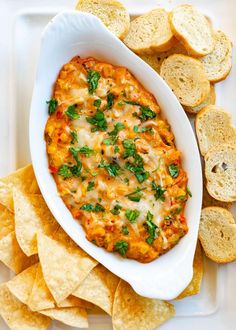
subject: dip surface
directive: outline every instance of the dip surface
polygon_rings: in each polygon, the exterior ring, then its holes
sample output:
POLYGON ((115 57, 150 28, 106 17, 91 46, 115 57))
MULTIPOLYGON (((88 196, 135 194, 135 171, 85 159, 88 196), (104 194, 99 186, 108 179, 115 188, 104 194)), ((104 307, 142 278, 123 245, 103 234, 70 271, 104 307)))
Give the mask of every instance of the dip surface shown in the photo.
POLYGON ((119 67, 90 58, 76 57, 63 66, 55 83, 52 99, 48 103, 50 115, 45 128, 45 138, 50 170, 54 177, 60 195, 75 219, 80 221, 85 231, 87 239, 98 246, 103 247, 108 251, 118 251, 122 256, 146 263, 154 260, 172 248, 188 231, 184 211, 189 192, 187 188, 187 176, 181 165, 181 152, 176 149, 173 134, 167 121, 162 117, 159 106, 152 94, 147 91, 125 67, 119 67))

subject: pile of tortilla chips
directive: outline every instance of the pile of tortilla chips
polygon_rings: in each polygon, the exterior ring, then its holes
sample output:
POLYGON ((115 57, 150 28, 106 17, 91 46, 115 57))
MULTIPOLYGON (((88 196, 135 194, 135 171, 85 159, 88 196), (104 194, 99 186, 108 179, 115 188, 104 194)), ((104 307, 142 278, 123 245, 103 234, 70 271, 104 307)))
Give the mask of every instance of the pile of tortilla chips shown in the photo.
MULTIPOLYGON (((25 329, 40 330, 47 329, 52 320, 57 320, 67 325, 79 328, 88 328, 87 314, 104 311, 112 317, 113 327, 117 330, 131 330, 135 329, 150 330, 156 328, 175 314, 174 306, 167 302, 155 299, 144 298, 135 293, 129 284, 120 279, 98 263, 77 246, 56 222, 44 201, 37 184, 32 166, 29 165, 0 180, 0 260, 17 275, 6 283, 0 284, 0 314, 10 329, 19 330, 25 329)), ((201 248, 198 244, 194 261, 194 275, 191 283, 177 299, 199 293, 202 278, 203 266, 201 248)))

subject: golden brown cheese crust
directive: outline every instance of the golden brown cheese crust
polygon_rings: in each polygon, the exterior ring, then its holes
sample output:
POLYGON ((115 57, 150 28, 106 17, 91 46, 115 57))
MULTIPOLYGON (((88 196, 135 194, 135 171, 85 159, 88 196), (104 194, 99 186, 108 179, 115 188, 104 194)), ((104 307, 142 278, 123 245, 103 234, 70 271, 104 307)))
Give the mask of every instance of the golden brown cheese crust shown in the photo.
POLYGON ((55 85, 52 100, 56 103, 46 124, 45 135, 50 170, 54 177, 60 194, 75 219, 79 220, 83 226, 88 240, 109 251, 118 251, 121 255, 143 262, 150 262, 171 249, 188 230, 184 214, 184 210, 187 199, 187 177, 181 165, 181 153, 175 148, 174 137, 166 120, 161 116, 160 109, 153 95, 147 92, 144 88, 126 68, 104 63, 92 58, 83 59, 75 57, 61 69, 55 85))

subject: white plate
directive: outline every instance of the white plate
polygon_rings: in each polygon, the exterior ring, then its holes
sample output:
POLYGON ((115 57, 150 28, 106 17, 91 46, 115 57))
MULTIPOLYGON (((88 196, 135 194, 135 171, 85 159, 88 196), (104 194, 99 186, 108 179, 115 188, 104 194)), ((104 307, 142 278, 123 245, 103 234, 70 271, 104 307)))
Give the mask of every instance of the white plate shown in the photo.
MULTIPOLYGON (((0 105, 0 150, 4 157, 0 157, 0 174, 4 175, 14 169, 25 165, 30 161, 28 139, 28 117, 39 47, 40 34, 47 23, 56 13, 64 9, 71 9, 75 5, 75 0, 20 0, 0 0, 0 26, 2 32, 1 41, 0 62, 1 66, 0 83, 1 92, 0 105), (15 15, 22 13, 17 18, 17 22, 15 15)), ((177 317, 163 325, 160 329, 167 330, 207 330, 211 329, 218 330, 235 330, 236 290, 235 282, 236 274, 236 263, 220 266, 210 262, 206 258, 205 263, 205 272, 202 289, 200 294, 175 303, 177 308, 177 317)), ((236 0, 230 0, 225 1, 219 0, 211 1, 197 0, 183 2, 193 3, 210 16, 215 27, 219 27, 230 35, 232 41, 236 44, 236 27, 235 23, 236 7, 236 0)), ((231 73, 227 80, 217 85, 217 103, 223 106, 233 114, 234 121, 236 125, 235 104, 236 70, 236 57, 234 52, 233 61, 234 65, 231 73)), ((164 0, 156 1, 145 0, 133 1, 125 0, 128 5, 132 2, 136 6, 128 6, 132 9, 131 13, 144 12, 156 3, 171 9, 177 3, 182 1, 168 1, 164 0)), ((93 316, 89 318, 90 330, 112 330, 110 318, 105 316, 93 316)), ((4 266, 0 265, 0 282, 7 281, 10 277, 10 273, 4 266)), ((54 322, 51 330, 71 330, 74 329, 54 322)), ((0 330, 8 329, 0 318, 0 330)))
POLYGON ((112 272, 129 283, 137 293, 146 297, 167 300, 173 299, 181 293, 191 280, 193 272, 192 265, 197 239, 201 208, 202 194, 202 175, 200 158, 196 140, 187 116, 174 95, 167 85, 156 72, 131 51, 103 25, 101 21, 95 16, 73 10, 74 11, 64 11, 53 18, 43 33, 37 72, 31 106, 30 121, 30 147, 33 166, 40 189, 51 211, 57 220, 70 237, 84 250, 112 272), (91 56, 110 63, 128 68, 143 85, 149 91, 155 96, 164 115, 170 124, 174 133, 177 146, 183 153, 183 164, 188 176, 188 185, 192 193, 193 197, 188 200, 185 211, 189 229, 187 235, 169 252, 152 262, 145 264, 132 260, 123 258, 117 253, 110 253, 103 249, 98 247, 87 240, 83 229, 79 222, 75 221, 57 192, 57 187, 53 178, 48 169, 48 160, 44 138, 44 131, 48 116, 46 100, 50 99, 55 81, 62 66, 76 55, 83 57, 91 56))

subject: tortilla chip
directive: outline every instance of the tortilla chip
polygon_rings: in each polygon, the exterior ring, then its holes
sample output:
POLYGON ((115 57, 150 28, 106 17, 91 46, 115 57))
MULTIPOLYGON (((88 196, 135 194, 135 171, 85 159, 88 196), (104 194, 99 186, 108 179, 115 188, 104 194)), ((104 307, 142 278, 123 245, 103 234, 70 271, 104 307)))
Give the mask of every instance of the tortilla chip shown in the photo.
POLYGON ((32 311, 40 311, 46 309, 50 309, 56 307, 55 302, 46 284, 43 276, 42 269, 40 264, 38 264, 36 275, 33 286, 32 291, 28 300, 28 305, 32 311))
POLYGON ((94 305, 90 303, 89 302, 71 295, 72 296, 70 296, 61 302, 57 304, 57 307, 62 308, 75 307, 79 307, 87 309, 93 309, 94 307, 94 305))
POLYGON ((43 195, 32 195, 26 194, 22 191, 14 188, 13 191, 14 206, 15 212, 15 229, 18 242, 24 252, 28 256, 30 256, 37 253, 37 238, 36 240, 37 233, 43 233, 46 235, 52 235, 58 230, 59 226, 55 219, 48 208, 42 196, 43 195))
POLYGON ((1 261, 9 268, 16 273, 20 273, 21 272, 25 269, 38 262, 38 256, 27 257, 23 252, 20 247, 16 239, 16 237, 15 232, 12 232, 0 240, 0 261, 1 261))
POLYGON ((40 312, 42 314, 48 316, 53 319, 61 322, 67 325, 78 328, 88 328, 88 322, 86 310, 81 308, 73 307, 71 308, 58 308, 45 310, 40 312))
POLYGON ((4 206, 0 204, 0 240, 4 237, 8 235, 10 233, 15 230, 14 219, 14 214, 11 212, 4 206))
POLYGON ((29 298, 31 294, 35 279, 37 271, 38 265, 38 263, 37 263, 22 272, 6 283, 7 286, 11 293, 19 300, 23 303, 27 305, 29 298))
POLYGON ((193 265, 193 276, 192 280, 188 286, 185 289, 176 299, 182 299, 188 296, 190 296, 198 294, 200 291, 201 284, 203 275, 203 255, 201 246, 199 240, 196 247, 196 248, 193 265))
POLYGON ((91 271, 85 279, 72 294, 78 297, 88 301, 101 308, 110 315, 112 314, 112 307, 115 293, 117 286, 119 282, 119 278, 104 267, 99 264, 91 271))
POLYGON ((46 330, 50 323, 51 323, 51 319, 49 317, 30 311, 28 307, 20 302, 15 296, 11 294, 11 293, 5 284, 0 284, 0 315, 2 316, 9 328, 16 330, 46 330))
POLYGON ((43 273, 47 285, 57 303, 59 303, 67 298, 79 285, 97 264, 97 262, 89 256, 74 243, 64 231, 60 228, 55 235, 55 239, 52 239, 42 234, 38 234, 38 251, 43 273))
POLYGON ((115 330, 134 330, 138 329, 147 330, 152 330, 160 325, 175 315, 174 306, 167 302, 155 299, 151 299, 139 296, 132 288, 129 284, 122 280, 121 280, 118 285, 115 295, 114 304, 113 302, 112 320, 113 326, 115 330))
POLYGON ((0 181, 0 203, 6 207, 6 208, 12 212, 14 211, 13 197, 12 192, 12 188, 11 188, 6 184, 0 181))

